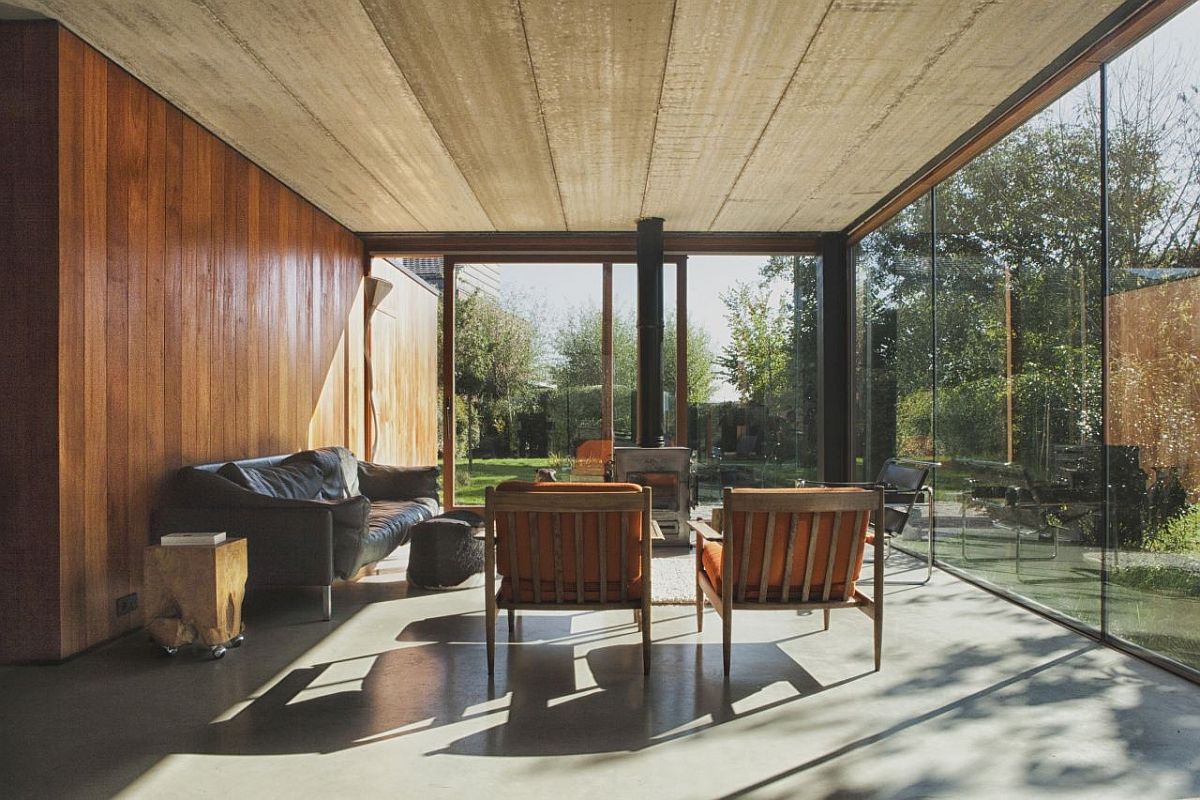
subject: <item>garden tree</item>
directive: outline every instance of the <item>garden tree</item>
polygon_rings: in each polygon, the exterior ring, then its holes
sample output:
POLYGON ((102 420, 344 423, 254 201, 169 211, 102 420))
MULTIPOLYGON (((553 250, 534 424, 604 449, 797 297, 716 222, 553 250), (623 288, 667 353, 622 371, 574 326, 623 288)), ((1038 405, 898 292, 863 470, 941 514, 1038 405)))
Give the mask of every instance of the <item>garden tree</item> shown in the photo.
MULTIPOLYGON (((601 353, 601 309, 594 303, 574 309, 561 323, 552 336, 552 346, 556 355, 549 371, 550 379, 558 388, 558 401, 555 405, 556 429, 563 431, 558 447, 569 449, 575 439, 598 437, 600 420, 600 388, 602 380, 601 353)), ((631 409, 627 401, 636 387, 637 351, 636 323, 633 314, 615 310, 613 322, 614 399, 614 428, 630 432, 632 428, 631 409)), ((689 403, 704 403, 711 397, 713 378, 712 370, 713 358, 711 339, 707 332, 689 321, 687 333, 689 403)), ((667 313, 664 323, 666 334, 663 347, 664 386, 673 388, 676 375, 675 314, 667 313)))
POLYGON ((540 354, 533 324, 513 307, 498 301, 481 292, 459 296, 456 304, 455 337, 455 382, 462 413, 456 415, 465 428, 463 439, 469 462, 473 463, 472 453, 479 443, 483 425, 510 441, 515 434, 514 418, 538 377, 540 354))
POLYGON ((782 445, 796 462, 815 466, 817 301, 816 290, 816 259, 810 257, 772 256, 760 267, 757 280, 739 282, 721 296, 731 339, 717 360, 722 373, 734 387, 743 403, 762 407, 762 424, 757 433, 765 438, 767 458, 786 457, 778 448, 782 445))

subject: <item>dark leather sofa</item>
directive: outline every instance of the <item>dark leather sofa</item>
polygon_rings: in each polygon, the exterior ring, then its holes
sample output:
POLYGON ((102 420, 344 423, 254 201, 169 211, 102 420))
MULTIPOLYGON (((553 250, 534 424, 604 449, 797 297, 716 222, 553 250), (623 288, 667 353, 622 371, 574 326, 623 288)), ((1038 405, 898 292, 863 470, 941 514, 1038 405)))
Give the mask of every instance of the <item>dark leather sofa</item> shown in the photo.
POLYGON ((359 461, 345 448, 323 448, 293 454, 185 467, 174 476, 170 504, 155 510, 151 526, 155 536, 178 531, 222 531, 247 540, 250 585, 323 586, 325 620, 331 616, 331 585, 335 578, 347 579, 409 541, 411 527, 438 514, 437 467, 394 467, 359 461))

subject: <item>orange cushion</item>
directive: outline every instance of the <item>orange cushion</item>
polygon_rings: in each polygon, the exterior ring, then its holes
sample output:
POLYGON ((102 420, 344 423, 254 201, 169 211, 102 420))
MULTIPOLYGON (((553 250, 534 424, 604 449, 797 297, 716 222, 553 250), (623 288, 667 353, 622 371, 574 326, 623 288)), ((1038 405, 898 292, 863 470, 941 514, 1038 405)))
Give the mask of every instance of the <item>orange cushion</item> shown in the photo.
MULTIPOLYGON (((517 512, 497 514, 495 519, 497 572, 507 580, 515 574, 520 582, 520 600, 533 602, 532 580, 540 577, 544 602, 554 602, 555 558, 554 534, 556 518, 560 536, 558 556, 561 560, 564 591, 569 587, 570 599, 575 600, 577 565, 575 511, 566 511, 559 514, 551 512, 517 512), (537 548, 533 547, 534 538, 531 517, 536 528, 537 548), (516 564, 511 563, 513 548, 516 552, 516 564), (510 518, 516 529, 509 531, 510 518)), ((604 580, 609 586, 607 599, 615 601, 619 596, 619 586, 622 574, 621 548, 622 516, 628 516, 628 537, 625 541, 625 574, 630 590, 627 596, 634 598, 633 585, 640 586, 642 571, 641 559, 642 511, 603 513, 605 536, 604 580)), ((581 555, 586 601, 599 602, 600 564, 599 528, 601 512, 581 512, 583 546, 581 555)), ((617 492, 641 493, 643 487, 627 483, 592 483, 507 481, 499 485, 495 491, 507 493, 574 493, 617 492)), ((511 589, 502 589, 503 598, 510 599, 511 589)))
MULTIPOLYGON (((519 582, 518 602, 534 602, 533 582, 522 578, 519 582)), ((584 602, 593 603, 601 602, 599 589, 600 583, 596 582, 584 582, 584 602)), ((554 580, 541 582, 541 602, 547 604, 556 604, 554 580)), ((640 576, 630 582, 627 592, 627 601, 641 600, 642 582, 640 576)), ((607 581, 605 602, 620 602, 620 582, 607 581)), ((504 577, 501 581, 498 597, 501 601, 512 601, 512 578, 504 577)), ((567 604, 576 602, 576 585, 573 579, 569 582, 564 580, 563 591, 564 600, 567 604)))
MULTIPOLYGON (((790 577, 789 603, 822 599, 834 518, 834 514, 822 514, 818 531, 808 598, 800 597, 808 558, 811 517, 800 515, 790 577)), ((859 546, 856 553, 848 552, 855 515, 845 513, 841 519, 841 534, 834 558, 832 579, 830 583, 830 600, 843 600, 853 595, 856 580, 862 568, 868 514, 863 513, 859 526, 859 546), (845 579, 853 557, 853 566, 849 585, 845 579)), ((779 600, 782 596, 790 522, 789 515, 778 514, 773 536, 767 576, 767 600, 779 600)), ((751 522, 752 535, 745 593, 746 600, 758 600, 768 514, 757 512, 751 522)), ((720 542, 705 542, 701 555, 704 572, 718 592, 722 591, 724 545, 720 542)), ((742 550, 741 545, 744 538, 745 512, 737 512, 733 515, 731 539, 733 543, 734 597, 738 594, 736 580, 740 577, 742 550)))

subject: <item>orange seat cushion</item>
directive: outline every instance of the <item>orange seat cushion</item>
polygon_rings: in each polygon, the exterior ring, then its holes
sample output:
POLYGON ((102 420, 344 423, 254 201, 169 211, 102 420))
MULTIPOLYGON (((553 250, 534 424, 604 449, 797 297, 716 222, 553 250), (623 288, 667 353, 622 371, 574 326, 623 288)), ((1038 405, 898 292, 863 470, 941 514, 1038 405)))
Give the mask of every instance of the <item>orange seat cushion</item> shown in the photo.
MULTIPOLYGON (((533 581, 540 580, 541 602, 555 603, 556 528, 559 536, 557 558, 561 565, 564 596, 568 602, 576 602, 578 564, 582 564, 585 602, 600 602, 599 591, 601 580, 600 523, 604 517, 604 582, 606 586, 606 601, 619 602, 622 575, 626 581, 628 599, 640 598, 642 573, 641 555, 642 513, 641 509, 627 512, 567 511, 561 512, 498 512, 495 519, 497 572, 502 576, 500 595, 501 600, 512 600, 512 578, 517 577, 519 602, 534 602, 533 581), (622 566, 622 515, 628 519, 624 546, 624 570, 622 566), (577 553, 577 540, 582 541, 582 553, 577 553), (581 524, 578 538, 576 528, 577 515, 581 524)), ((585 483, 557 482, 535 483, 508 481, 495 488, 498 493, 564 493, 625 492, 640 494, 643 487, 626 483, 585 483)))
MULTIPOLYGON (((806 599, 801 594, 808 557, 811 528, 811 518, 804 514, 798 523, 790 576, 789 602, 818 601, 823 597, 834 518, 832 514, 822 515, 814 551, 809 595, 806 599)), ((866 537, 867 514, 863 514, 859 523, 857 552, 850 553, 850 545, 854 524, 854 515, 848 513, 842 517, 837 551, 834 556, 829 599, 835 601, 850 599, 862 566, 866 537), (848 584, 846 578, 848 569, 852 577, 848 584)), ((778 514, 768 564, 766 597, 768 601, 781 599, 786 567, 786 554, 790 522, 789 515, 778 514)), ((758 602, 768 514, 757 512, 751 522, 751 542, 747 572, 745 600, 758 602)), ((721 592, 724 579, 724 543, 705 541, 700 558, 704 572, 717 592, 721 592)), ((745 512, 733 514, 732 526, 734 586, 733 593, 736 599, 739 590, 735 582, 740 578, 742 552, 741 543, 744 539, 745 512)))
MULTIPOLYGON (((599 581, 591 582, 584 582, 583 603, 597 603, 601 602, 599 581)), ((530 603, 535 602, 532 580, 520 579, 517 602, 530 603)), ((541 581, 541 604, 555 604, 555 585, 553 580, 541 581)), ((620 582, 606 581, 606 594, 602 602, 615 603, 620 601, 620 582)), ((642 581, 640 575, 629 583, 626 598, 630 602, 640 600, 642 595, 642 581)), ((504 577, 501 581, 498 597, 501 602, 513 602, 512 578, 504 577)), ((577 602, 577 587, 573 577, 570 583, 564 581, 563 590, 564 603, 569 604, 577 602)))

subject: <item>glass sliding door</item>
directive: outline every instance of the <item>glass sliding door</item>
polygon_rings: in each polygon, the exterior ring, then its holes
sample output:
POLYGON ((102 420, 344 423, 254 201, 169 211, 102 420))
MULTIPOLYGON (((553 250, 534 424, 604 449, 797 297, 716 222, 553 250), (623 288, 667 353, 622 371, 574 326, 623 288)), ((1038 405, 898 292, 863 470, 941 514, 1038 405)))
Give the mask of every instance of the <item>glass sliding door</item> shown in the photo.
POLYGON ((560 481, 574 478, 575 454, 581 443, 600 437, 602 394, 605 390, 601 362, 601 301, 603 294, 602 266, 598 264, 460 264, 456 267, 454 337, 455 383, 454 425, 456 443, 454 501, 456 506, 482 505, 486 488, 510 479, 533 480, 540 469, 553 469, 560 481))

